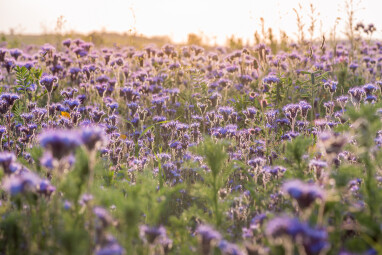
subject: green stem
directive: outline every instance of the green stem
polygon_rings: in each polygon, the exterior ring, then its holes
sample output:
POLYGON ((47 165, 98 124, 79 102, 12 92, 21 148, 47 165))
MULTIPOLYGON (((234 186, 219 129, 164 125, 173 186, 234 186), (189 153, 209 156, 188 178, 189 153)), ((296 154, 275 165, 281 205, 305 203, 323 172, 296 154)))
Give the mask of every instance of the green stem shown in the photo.
POLYGON ((221 223, 221 219, 219 211, 218 198, 218 192, 216 182, 216 175, 214 175, 213 178, 213 195, 214 211, 216 212, 214 212, 216 219, 216 226, 219 227, 221 223))

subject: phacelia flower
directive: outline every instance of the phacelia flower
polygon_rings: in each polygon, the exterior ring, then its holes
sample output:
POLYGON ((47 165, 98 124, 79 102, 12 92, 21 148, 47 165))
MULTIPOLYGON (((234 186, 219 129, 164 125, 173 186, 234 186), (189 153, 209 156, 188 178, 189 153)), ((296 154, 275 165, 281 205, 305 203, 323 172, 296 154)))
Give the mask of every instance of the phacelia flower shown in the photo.
POLYGON ((200 241, 200 245, 201 251, 203 255, 207 255, 210 254, 210 251, 213 245, 214 245, 222 239, 222 237, 220 233, 215 230, 210 226, 206 225, 199 225, 196 230, 197 235, 198 234, 200 241))
POLYGON ((39 140, 42 147, 50 151, 55 159, 59 160, 73 153, 76 148, 80 145, 82 140, 77 131, 69 130, 49 130, 39 135, 39 140))
POLYGON ((322 201, 325 197, 325 194, 323 190, 314 184, 311 184, 305 183, 299 180, 291 180, 284 183, 282 188, 284 193, 289 195, 296 200, 298 204, 301 209, 304 209, 310 206, 316 199, 321 199, 322 201))
POLYGON ((103 129, 99 126, 89 126, 81 129, 80 134, 81 140, 82 142, 89 151, 96 150, 102 146, 103 146, 106 141, 106 135, 103 129))
POLYGON ((48 93, 51 93, 56 86, 57 88, 58 78, 56 76, 46 75, 41 78, 43 79, 40 79, 40 84, 46 89, 48 93))

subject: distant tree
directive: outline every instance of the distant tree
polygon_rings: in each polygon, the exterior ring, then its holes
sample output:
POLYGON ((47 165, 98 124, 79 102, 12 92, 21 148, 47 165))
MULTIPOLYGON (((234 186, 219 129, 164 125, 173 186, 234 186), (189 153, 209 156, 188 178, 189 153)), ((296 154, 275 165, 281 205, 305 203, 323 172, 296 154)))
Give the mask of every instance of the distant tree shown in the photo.
POLYGON ((233 35, 231 35, 231 37, 227 39, 226 45, 233 49, 239 49, 243 48, 243 42, 242 38, 237 38, 233 35))
POLYGON ((193 44, 198 45, 202 45, 202 40, 201 36, 196 35, 198 34, 191 33, 189 35, 188 33, 188 37, 187 41, 188 45, 192 45, 193 44))

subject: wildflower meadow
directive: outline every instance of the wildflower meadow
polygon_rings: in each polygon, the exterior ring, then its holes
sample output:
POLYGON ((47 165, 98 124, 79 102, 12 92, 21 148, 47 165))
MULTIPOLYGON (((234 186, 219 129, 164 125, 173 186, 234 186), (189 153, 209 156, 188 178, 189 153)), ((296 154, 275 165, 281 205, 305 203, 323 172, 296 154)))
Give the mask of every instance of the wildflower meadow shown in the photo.
POLYGON ((336 254, 382 254, 382 42, 372 37, 376 26, 359 23, 351 26, 352 34, 345 40, 324 37, 316 40, 299 39, 276 43, 264 39, 249 45, 235 43, 225 46, 165 43, 161 45, 150 44, 137 46, 125 45, 106 46, 78 38, 64 38, 57 43, 21 44, 16 48, 2 43, 0 54, 0 254, 86 254, 109 255, 134 254, 182 254, 223 255, 300 254, 313 255, 336 254))

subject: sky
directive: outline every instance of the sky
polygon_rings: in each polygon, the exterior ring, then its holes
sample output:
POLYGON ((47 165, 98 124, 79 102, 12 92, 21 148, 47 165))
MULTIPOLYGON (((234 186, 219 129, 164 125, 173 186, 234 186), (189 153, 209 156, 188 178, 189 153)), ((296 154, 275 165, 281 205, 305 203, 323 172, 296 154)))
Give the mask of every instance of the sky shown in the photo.
MULTIPOLYGON (((55 32, 57 17, 64 16, 63 32, 74 31, 84 33, 89 33, 93 31, 106 31, 134 33, 150 36, 161 35, 170 36, 174 42, 186 42, 188 33, 194 33, 202 35, 212 43, 223 43, 232 35, 251 41, 256 30, 261 31, 260 18, 264 18, 265 29, 271 27, 276 34, 281 30, 286 31, 290 37, 294 37, 297 31, 296 20, 296 15, 292 8, 299 9, 299 2, 302 7, 302 18, 304 22, 309 23, 309 3, 313 4, 317 10, 317 38, 322 32, 328 35, 335 23, 337 17, 341 18, 338 26, 339 36, 344 29, 346 15, 344 5, 345 0, 190 0, 60 0, 0 0, 0 32, 9 33, 10 29, 18 33, 36 34, 46 32, 55 32)), ((382 38, 382 20, 379 13, 382 8, 381 0, 354 0, 357 5, 356 19, 367 24, 374 23, 377 29, 376 37, 382 38)))

